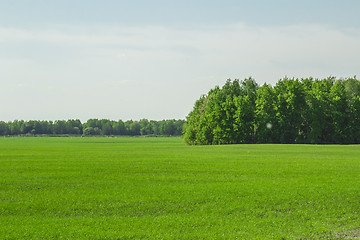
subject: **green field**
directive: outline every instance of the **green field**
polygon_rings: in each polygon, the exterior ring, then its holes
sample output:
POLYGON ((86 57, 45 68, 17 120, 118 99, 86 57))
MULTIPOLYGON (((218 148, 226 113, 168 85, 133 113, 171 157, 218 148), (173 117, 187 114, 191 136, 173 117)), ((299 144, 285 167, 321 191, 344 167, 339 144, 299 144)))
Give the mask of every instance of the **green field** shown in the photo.
POLYGON ((111 138, 0 138, 0 239, 360 239, 360 145, 232 145, 210 146, 185 146, 180 138, 137 138, 133 137, 111 138))

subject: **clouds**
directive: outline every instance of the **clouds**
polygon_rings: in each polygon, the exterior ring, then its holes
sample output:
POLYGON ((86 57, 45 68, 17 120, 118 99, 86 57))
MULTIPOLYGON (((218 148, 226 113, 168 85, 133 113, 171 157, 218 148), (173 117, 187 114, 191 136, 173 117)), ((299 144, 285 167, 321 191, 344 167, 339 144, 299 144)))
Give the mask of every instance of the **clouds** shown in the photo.
POLYGON ((118 25, 54 25, 43 28, 12 28, 0 27, 0 63, 2 67, 0 71, 0 82, 6 93, 0 97, 3 102, 8 98, 17 99, 2 112, 4 120, 39 118, 51 119, 58 118, 80 118, 84 120, 90 117, 103 117, 117 119, 138 119, 144 117, 153 119, 172 118, 184 118, 191 109, 195 99, 216 85, 222 85, 227 78, 242 78, 253 76, 260 83, 273 83, 286 75, 290 77, 325 77, 331 75, 342 77, 357 75, 360 68, 358 58, 360 51, 358 44, 360 37, 360 31, 356 29, 344 31, 324 25, 313 24, 255 27, 240 22, 214 25, 199 25, 190 28, 176 28, 164 25, 126 27, 118 25), (40 100, 28 103, 25 107, 18 103, 37 97, 40 100))

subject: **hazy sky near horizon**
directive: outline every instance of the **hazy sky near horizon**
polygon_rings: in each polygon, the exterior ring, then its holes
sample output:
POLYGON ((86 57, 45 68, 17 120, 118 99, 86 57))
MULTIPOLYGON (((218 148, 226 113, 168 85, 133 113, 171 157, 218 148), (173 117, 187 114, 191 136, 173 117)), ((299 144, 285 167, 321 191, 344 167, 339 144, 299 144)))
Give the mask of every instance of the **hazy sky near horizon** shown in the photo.
POLYGON ((222 86, 229 77, 242 79, 251 76, 260 84, 267 82, 274 85, 282 77, 351 77, 360 75, 360 0, 304 0, 300 1, 278 0, 199 0, 185 1, 155 0, 151 1, 139 0, 126 1, 116 0, 0 0, 0 63, 1 105, 0 120, 7 121, 18 119, 31 120, 80 119, 84 121, 90 118, 104 118, 122 120, 147 118, 156 120, 167 119, 184 119, 191 110, 196 99, 217 85, 222 86))

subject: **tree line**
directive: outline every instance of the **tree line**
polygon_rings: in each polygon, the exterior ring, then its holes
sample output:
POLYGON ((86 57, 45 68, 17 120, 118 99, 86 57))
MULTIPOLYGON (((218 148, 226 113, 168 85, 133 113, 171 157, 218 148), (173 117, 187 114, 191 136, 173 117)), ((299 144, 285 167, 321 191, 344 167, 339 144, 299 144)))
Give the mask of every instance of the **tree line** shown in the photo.
POLYGON ((122 120, 116 121, 105 119, 90 119, 84 123, 77 119, 75 120, 61 120, 51 121, 29 120, 31 121, 17 120, 8 122, 0 121, 0 136, 13 135, 67 135, 65 134, 74 135, 82 135, 86 136, 93 135, 124 135, 131 136, 148 135, 171 136, 177 136, 182 135, 184 120, 166 120, 158 121, 143 119, 136 121, 131 120, 123 122, 122 120))
POLYGON ((217 86, 209 91, 207 95, 203 95, 196 101, 192 111, 188 114, 184 128, 184 141, 189 144, 221 144, 244 143, 300 143, 337 144, 360 143, 360 81, 355 78, 337 79, 333 77, 322 79, 306 78, 298 79, 282 78, 273 87, 268 84, 258 85, 254 79, 248 78, 242 81, 237 79, 233 81, 229 79, 222 88, 217 86))

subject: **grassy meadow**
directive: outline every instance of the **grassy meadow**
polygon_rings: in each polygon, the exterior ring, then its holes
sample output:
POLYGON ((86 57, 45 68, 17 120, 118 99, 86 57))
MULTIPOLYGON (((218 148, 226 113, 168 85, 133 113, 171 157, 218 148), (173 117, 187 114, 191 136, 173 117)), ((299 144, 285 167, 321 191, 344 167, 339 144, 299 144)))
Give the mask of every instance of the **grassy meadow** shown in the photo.
POLYGON ((130 137, 112 138, 88 137, 50 138, 43 137, 23 138, 0 138, 0 239, 360 239, 360 145, 245 145, 185 146, 180 138, 150 138, 130 137))

